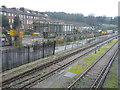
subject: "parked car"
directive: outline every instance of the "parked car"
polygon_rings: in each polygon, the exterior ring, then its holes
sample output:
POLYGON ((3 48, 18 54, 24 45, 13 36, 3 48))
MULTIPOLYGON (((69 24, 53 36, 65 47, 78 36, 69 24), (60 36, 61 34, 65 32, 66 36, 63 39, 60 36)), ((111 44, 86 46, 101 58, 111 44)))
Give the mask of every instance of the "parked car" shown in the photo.
POLYGON ((5 35, 1 35, 3 36, 0 38, 0 46, 4 47, 5 46, 10 46, 10 42, 9 41, 5 35))

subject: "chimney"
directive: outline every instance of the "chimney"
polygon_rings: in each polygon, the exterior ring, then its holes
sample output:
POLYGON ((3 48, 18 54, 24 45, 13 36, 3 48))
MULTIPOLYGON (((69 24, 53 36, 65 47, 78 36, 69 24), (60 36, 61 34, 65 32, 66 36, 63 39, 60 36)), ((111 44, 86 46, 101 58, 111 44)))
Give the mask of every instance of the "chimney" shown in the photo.
POLYGON ((10 9, 16 10, 16 8, 14 7, 10 9))
POLYGON ((24 12, 25 11, 24 7, 21 7, 20 10, 24 12))
POLYGON ((33 11, 37 14, 38 14, 38 11, 33 11))
POLYGON ((8 8, 4 5, 0 7, 4 8, 8 8))
POLYGON ((26 10, 30 12, 28 13, 32 13, 32 11, 31 10, 26 10))

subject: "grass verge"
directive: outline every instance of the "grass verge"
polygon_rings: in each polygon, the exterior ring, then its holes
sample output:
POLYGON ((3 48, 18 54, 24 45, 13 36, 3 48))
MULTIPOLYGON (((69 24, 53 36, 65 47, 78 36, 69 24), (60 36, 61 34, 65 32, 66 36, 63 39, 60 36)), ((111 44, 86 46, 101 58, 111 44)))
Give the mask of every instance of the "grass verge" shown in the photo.
POLYGON ((118 74, 117 76, 118 72, 117 70, 119 69, 117 69, 118 65, 118 59, 116 59, 113 63, 109 73, 108 74, 107 78, 106 79, 104 85, 103 83, 103 88, 117 88, 118 86, 118 74))
POLYGON ((101 47, 99 52, 98 50, 96 54, 92 54, 85 58, 81 61, 79 62, 74 66, 68 70, 68 72, 72 72, 73 73, 78 74, 82 72, 84 70, 89 66, 99 57, 107 50, 119 39, 116 39, 114 40, 106 45, 106 46, 101 47))

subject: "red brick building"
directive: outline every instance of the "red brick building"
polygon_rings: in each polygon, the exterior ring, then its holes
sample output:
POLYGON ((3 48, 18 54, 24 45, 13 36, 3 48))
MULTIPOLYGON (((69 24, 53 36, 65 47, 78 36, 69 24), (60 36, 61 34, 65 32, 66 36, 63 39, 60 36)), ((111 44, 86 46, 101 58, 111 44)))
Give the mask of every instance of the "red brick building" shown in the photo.
POLYGON ((48 19, 48 16, 47 15, 37 11, 34 11, 29 9, 23 8, 25 7, 18 8, 12 7, 14 8, 8 8, 5 6, 1 6, 0 10, 0 14, 7 16, 7 17, 9 20, 10 28, 12 29, 13 28, 13 24, 15 16, 19 16, 20 19, 22 23, 21 28, 23 30, 31 29, 34 27, 32 26, 33 22, 34 22, 42 20, 44 20, 48 19))

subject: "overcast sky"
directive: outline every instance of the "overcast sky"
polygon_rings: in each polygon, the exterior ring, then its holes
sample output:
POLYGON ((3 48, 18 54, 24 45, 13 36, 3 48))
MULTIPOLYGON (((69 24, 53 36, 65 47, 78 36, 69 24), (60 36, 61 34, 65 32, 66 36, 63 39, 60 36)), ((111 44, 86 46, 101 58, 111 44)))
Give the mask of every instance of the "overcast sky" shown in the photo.
POLYGON ((47 11, 51 11, 51 12, 55 11, 57 12, 61 11, 59 12, 74 13, 81 13, 85 15, 86 17, 89 14, 94 14, 96 16, 101 16, 105 15, 106 16, 110 16, 115 17, 113 16, 118 16, 118 1, 120 0, 0 0, 0 6, 4 5, 9 8, 14 7, 18 7, 16 8, 23 7, 34 10, 42 12, 47 11))

